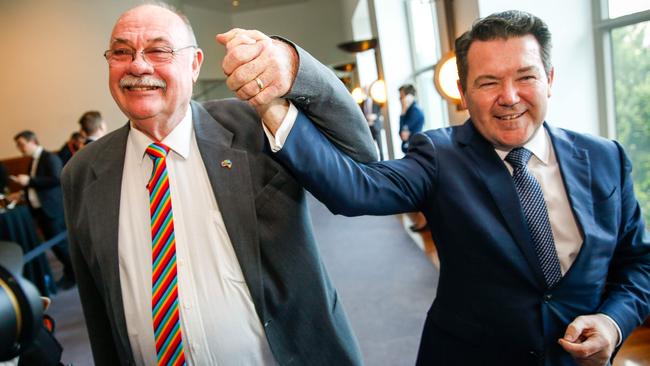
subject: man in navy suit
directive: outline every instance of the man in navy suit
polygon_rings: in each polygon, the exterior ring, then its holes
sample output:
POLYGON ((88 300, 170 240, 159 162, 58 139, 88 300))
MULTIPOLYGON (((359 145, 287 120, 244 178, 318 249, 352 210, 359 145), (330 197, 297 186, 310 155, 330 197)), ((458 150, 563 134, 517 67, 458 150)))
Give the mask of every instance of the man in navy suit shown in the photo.
POLYGON ((418 365, 606 365, 622 342, 650 313, 650 240, 632 187, 631 164, 619 143, 550 126, 544 121, 554 75, 550 59, 551 37, 545 22, 527 12, 507 11, 478 20, 456 43, 462 100, 471 115, 464 125, 416 134, 404 159, 360 165, 337 150, 300 111, 294 120, 295 107, 279 100, 258 109, 271 136, 281 127, 291 129, 286 139, 268 139, 279 160, 291 170, 295 177, 333 212, 348 215, 382 215, 421 210, 426 216, 439 251, 441 266, 437 295, 428 314, 419 348, 418 365))

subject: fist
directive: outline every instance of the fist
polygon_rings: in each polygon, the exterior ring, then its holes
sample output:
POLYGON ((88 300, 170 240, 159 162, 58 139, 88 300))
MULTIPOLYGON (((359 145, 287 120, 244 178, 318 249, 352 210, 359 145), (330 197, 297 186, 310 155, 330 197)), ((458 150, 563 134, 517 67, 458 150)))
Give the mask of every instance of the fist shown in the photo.
POLYGON ((272 39, 257 30, 245 30, 236 28, 216 36, 217 42, 226 47, 226 55, 222 63, 222 69, 227 78, 226 83, 229 89, 236 93, 238 98, 248 101, 252 106, 260 106, 268 103, 287 94, 293 85, 298 69, 298 54, 292 46, 282 41, 272 39))

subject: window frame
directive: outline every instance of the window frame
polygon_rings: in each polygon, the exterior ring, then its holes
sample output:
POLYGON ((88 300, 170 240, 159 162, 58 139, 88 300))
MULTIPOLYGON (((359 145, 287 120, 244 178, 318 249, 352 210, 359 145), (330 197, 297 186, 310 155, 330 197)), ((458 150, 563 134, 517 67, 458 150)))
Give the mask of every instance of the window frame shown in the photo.
POLYGON ((616 123, 615 98, 611 38, 610 33, 613 29, 627 26, 647 21, 650 21, 650 9, 643 11, 622 16, 615 18, 609 18, 608 2, 616 0, 592 0, 592 8, 594 39, 594 43, 597 79, 597 95, 598 101, 599 131, 602 136, 613 139, 617 139, 616 123))

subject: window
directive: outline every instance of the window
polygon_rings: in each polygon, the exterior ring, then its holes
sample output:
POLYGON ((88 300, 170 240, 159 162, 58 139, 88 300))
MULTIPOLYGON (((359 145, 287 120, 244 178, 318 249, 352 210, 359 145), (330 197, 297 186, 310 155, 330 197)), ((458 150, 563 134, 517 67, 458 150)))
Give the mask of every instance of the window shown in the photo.
POLYGON ((605 6, 601 6, 602 11, 596 20, 596 42, 603 42, 596 45, 602 78, 599 86, 603 89, 600 94, 603 101, 601 124, 603 132, 609 137, 617 139, 624 147, 634 166, 633 175, 636 196, 640 203, 647 227, 650 229, 650 20, 650 4, 645 0, 610 0, 605 6))
POLYGON ((424 130, 447 126, 447 120, 446 105, 436 90, 433 81, 435 63, 440 59, 441 53, 439 41, 440 37, 437 33, 437 19, 435 2, 426 0, 406 0, 407 17, 409 25, 409 30, 414 73, 413 78, 418 94, 417 99, 424 112, 425 118, 424 130))

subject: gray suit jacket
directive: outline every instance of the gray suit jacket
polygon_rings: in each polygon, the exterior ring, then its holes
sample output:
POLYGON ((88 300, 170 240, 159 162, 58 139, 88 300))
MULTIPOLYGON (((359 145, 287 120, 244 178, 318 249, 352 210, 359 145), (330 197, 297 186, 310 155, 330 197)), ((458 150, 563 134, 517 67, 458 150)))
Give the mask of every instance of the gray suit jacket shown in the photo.
MULTIPOLYGON (((280 365, 358 365, 362 363, 357 343, 322 262, 313 236, 303 189, 284 168, 272 158, 260 121, 253 109, 243 102, 231 99, 191 105, 198 146, 226 226, 272 352, 280 365), (232 160, 232 169, 221 168, 220 162, 226 159, 232 160)), ((62 178, 66 216, 71 252, 96 365, 134 364, 126 328, 118 265, 118 226, 121 186, 125 152, 129 128, 128 124, 78 152, 65 167, 62 178)), ((333 115, 332 121, 349 121, 341 116, 360 112, 341 83, 335 77, 303 50, 299 48, 300 67, 294 87, 287 97, 308 114, 333 115)), ((355 118, 359 123, 330 124, 324 131, 342 149, 352 153, 363 162, 377 159, 368 128, 361 118, 355 118)))

